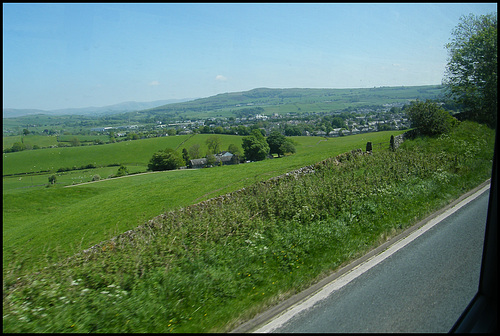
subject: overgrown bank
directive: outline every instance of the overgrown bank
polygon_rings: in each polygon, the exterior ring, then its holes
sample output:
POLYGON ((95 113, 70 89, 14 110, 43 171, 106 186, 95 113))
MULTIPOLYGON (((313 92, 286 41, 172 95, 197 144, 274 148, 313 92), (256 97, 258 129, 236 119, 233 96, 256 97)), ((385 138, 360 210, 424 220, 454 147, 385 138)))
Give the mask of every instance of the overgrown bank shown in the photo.
POLYGON ((100 245, 93 253, 84 253, 62 265, 48 269, 30 277, 18 279, 14 270, 4 278, 4 332, 169 332, 191 332, 228 331, 263 308, 308 286, 319 278, 476 186, 491 176, 494 132, 477 124, 464 122, 451 133, 437 138, 420 138, 405 142, 394 152, 375 152, 370 155, 349 155, 325 161, 302 173, 272 180, 180 210, 161 215, 140 228, 100 245))

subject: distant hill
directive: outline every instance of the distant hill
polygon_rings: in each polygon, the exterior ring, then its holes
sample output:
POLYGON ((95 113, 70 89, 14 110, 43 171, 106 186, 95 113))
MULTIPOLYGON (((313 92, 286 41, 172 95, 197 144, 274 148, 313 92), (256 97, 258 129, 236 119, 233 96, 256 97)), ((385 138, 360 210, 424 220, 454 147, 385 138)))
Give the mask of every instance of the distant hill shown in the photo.
POLYGON ((310 113, 328 113, 346 111, 368 111, 382 107, 401 106, 413 100, 442 99, 444 86, 440 85, 428 85, 424 86, 413 86, 337 89, 295 88, 282 89, 266 88, 258 88, 247 91, 224 93, 204 98, 177 100, 163 100, 145 103, 129 102, 101 107, 93 107, 55 110, 53 111, 4 109, 3 129, 13 131, 25 125, 65 125, 65 127, 102 126, 133 124, 149 124, 159 122, 166 124, 184 120, 197 120, 217 117, 236 118, 247 118, 262 114, 267 116, 292 114, 299 115, 310 113))
POLYGON ((23 109, 3 108, 3 118, 21 117, 22 116, 38 114, 53 115, 91 115, 98 116, 128 112, 147 109, 165 105, 167 104, 184 102, 194 99, 192 98, 188 98, 184 99, 159 100, 150 102, 138 102, 132 101, 99 107, 71 108, 51 110, 31 109, 23 109))
POLYGON ((427 85, 420 86, 381 87, 371 88, 333 89, 292 88, 284 89, 258 88, 242 92, 225 93, 205 98, 201 98, 185 102, 164 105, 128 114, 131 118, 141 116, 145 118, 177 117, 182 118, 203 118, 219 116, 242 116, 259 113, 264 114, 271 114, 275 113, 282 114, 288 113, 325 112, 350 108, 361 108, 365 106, 371 106, 395 103, 405 103, 417 99, 423 100, 430 99, 436 99, 442 96, 443 85, 427 85))

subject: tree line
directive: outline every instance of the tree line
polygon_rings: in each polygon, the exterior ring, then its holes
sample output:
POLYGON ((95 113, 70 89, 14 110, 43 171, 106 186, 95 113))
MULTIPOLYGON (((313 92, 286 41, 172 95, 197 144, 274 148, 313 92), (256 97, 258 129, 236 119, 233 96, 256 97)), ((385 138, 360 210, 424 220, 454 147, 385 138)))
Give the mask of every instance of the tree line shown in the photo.
MULTIPOLYGON (((243 153, 241 153, 239 147, 234 144, 229 144, 228 151, 236 158, 236 162, 247 161, 260 161, 272 157, 274 153, 279 157, 288 154, 294 154, 296 151, 294 141, 286 137, 277 130, 273 130, 267 138, 263 130, 253 129, 250 135, 246 136, 242 139, 242 143, 243 153)), ((200 144, 194 144, 189 149, 183 148, 181 152, 168 148, 155 152, 148 163, 148 170, 153 171, 172 170, 189 165, 191 159, 200 158, 200 144)), ((206 143, 208 148, 207 159, 211 164, 215 163, 214 154, 219 154, 221 151, 221 140, 219 136, 213 136, 206 139, 206 143)))

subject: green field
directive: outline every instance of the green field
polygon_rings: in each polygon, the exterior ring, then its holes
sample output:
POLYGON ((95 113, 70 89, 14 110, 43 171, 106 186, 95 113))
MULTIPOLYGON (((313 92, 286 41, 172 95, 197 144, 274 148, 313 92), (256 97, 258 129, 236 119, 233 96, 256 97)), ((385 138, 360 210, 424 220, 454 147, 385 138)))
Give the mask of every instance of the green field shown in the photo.
POLYGON ((463 122, 449 134, 433 138, 422 137, 406 141, 396 152, 388 151, 388 139, 393 132, 371 133, 325 140, 320 138, 297 138, 297 154, 282 158, 232 166, 151 173, 68 187, 10 189, 4 192, 4 283, 4 332, 227 332, 240 323, 310 285, 329 273, 450 202, 490 177, 495 131, 474 123, 463 122), (375 147, 371 155, 344 156, 314 166, 315 173, 260 183, 272 177, 366 145, 367 141, 387 144, 375 147), (94 253, 78 255, 61 263, 64 258, 101 241, 94 253), (132 235, 124 235, 115 240, 104 240, 135 227, 132 235), (234 194, 202 203, 198 202, 230 192, 234 194))
POLYGON ((11 148, 13 144, 17 142, 22 143, 28 146, 29 145, 33 146, 36 145, 41 148, 55 146, 58 144, 56 136, 29 135, 25 136, 18 135, 14 136, 3 137, 3 149, 11 148))
MULTIPOLYGON (((264 161, 209 169, 169 171, 137 175, 66 188, 62 186, 91 181, 93 175, 98 174, 103 178, 115 173, 118 167, 112 167, 57 173, 58 186, 54 188, 46 188, 49 174, 3 177, 3 205, 4 265, 8 264, 11 256, 21 243, 25 247, 22 253, 33 259, 25 265, 48 262, 34 257, 43 254, 50 255, 50 260, 57 259, 56 255, 48 252, 56 248, 63 257, 130 229, 158 214, 214 197, 319 161, 356 148, 365 148, 367 141, 384 144, 374 148, 387 148, 391 134, 395 135, 402 132, 379 132, 337 138, 303 137, 293 137, 298 152, 294 155, 264 161)), ((199 134, 192 137, 182 136, 148 139, 97 146, 50 149, 4 154, 4 173, 26 172, 29 163, 44 170, 52 167, 79 165, 95 162, 99 165, 117 162, 126 164, 130 172, 145 170, 149 159, 156 150, 169 146, 174 147, 187 140, 182 147, 197 143, 206 148, 205 141, 208 136, 199 134)), ((224 135, 222 139, 222 149, 232 143, 239 143, 243 137, 224 135)))

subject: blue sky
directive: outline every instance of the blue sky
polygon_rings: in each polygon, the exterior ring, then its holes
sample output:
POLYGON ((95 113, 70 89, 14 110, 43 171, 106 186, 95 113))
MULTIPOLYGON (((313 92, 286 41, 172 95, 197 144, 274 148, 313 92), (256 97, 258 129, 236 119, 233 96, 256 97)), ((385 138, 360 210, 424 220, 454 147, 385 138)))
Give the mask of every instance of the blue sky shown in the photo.
POLYGON ((3 108, 33 108, 46 110, 75 107, 104 106, 122 102, 205 97, 220 93, 243 91, 259 87, 280 88, 358 88, 362 87, 441 84, 448 56, 445 46, 461 16, 471 13, 478 15, 497 11, 497 3, 419 4, 341 4, 337 3, 303 4, 292 3, 180 4, 102 4, 94 3, 72 4, 7 4, 3 3, 3 108))

